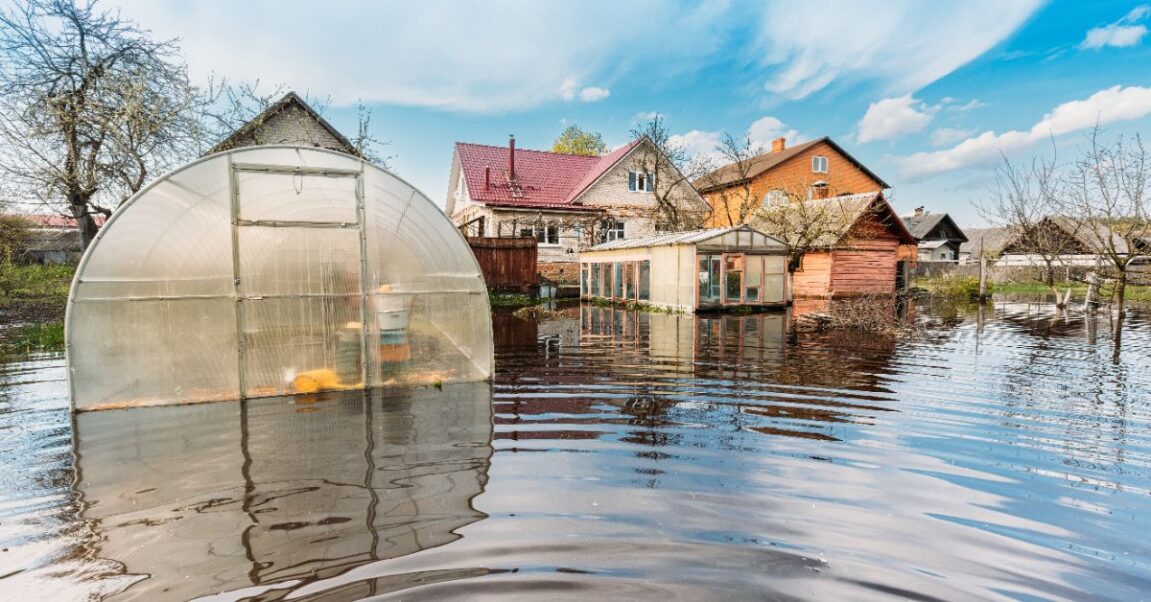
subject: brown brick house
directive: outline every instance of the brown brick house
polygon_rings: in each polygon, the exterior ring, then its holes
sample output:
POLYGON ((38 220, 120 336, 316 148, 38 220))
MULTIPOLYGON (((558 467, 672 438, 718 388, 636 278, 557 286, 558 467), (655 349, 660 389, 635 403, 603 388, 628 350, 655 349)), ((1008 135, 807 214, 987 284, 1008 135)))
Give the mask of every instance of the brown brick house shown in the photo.
POLYGON ((891 187, 827 136, 788 148, 784 137, 773 141, 771 150, 742 163, 726 165, 699 179, 694 184, 711 208, 708 227, 724 227, 749 222, 754 213, 775 196, 822 198, 881 191, 891 187))

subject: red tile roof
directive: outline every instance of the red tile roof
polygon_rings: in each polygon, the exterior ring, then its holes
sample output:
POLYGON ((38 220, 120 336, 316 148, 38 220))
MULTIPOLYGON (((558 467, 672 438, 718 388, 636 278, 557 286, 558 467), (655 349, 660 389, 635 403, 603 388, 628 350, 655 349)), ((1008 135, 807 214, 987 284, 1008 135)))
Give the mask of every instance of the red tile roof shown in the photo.
MULTIPOLYGON (((77 222, 73 217, 56 214, 26 214, 18 216, 29 222, 32 227, 41 228, 77 228, 77 222)), ((104 224, 104 216, 101 214, 95 214, 93 219, 99 227, 104 224)))
POLYGON ((461 143, 456 143, 456 150, 471 200, 493 206, 599 211, 599 208, 581 206, 576 199, 602 175, 638 144, 638 140, 602 157, 594 157, 547 152, 516 148, 515 153, 515 170, 520 192, 518 196, 508 179, 509 147, 461 143), (485 171, 490 167, 490 186, 485 186, 485 171))

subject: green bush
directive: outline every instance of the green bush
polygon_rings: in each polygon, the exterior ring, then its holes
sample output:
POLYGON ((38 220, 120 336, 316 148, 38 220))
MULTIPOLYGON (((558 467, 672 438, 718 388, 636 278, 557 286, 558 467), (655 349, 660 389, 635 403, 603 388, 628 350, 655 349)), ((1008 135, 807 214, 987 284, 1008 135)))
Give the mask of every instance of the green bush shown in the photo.
MULTIPOLYGON (((918 284, 929 291, 935 297, 957 300, 976 300, 979 295, 979 278, 974 276, 964 276, 953 274, 946 274, 937 278, 919 282, 918 284)), ((987 284, 987 294, 992 294, 992 284, 989 280, 987 284)))

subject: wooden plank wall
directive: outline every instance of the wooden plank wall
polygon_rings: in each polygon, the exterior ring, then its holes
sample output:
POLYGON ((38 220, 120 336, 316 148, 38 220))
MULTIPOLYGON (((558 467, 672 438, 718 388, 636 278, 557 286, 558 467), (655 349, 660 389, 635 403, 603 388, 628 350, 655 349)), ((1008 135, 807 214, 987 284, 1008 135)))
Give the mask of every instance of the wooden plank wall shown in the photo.
POLYGON ((832 254, 828 252, 810 251, 804 254, 800 267, 793 275, 792 282, 792 294, 794 298, 803 298, 812 297, 825 298, 828 294, 831 281, 832 267, 832 254))
POLYGON ((467 240, 481 268, 488 288, 529 292, 538 284, 537 269, 537 241, 533 238, 508 238, 468 237, 467 240))
POLYGON ((880 239, 856 240, 833 252, 831 283, 831 289, 837 296, 879 293, 893 293, 895 289, 898 239, 880 239))

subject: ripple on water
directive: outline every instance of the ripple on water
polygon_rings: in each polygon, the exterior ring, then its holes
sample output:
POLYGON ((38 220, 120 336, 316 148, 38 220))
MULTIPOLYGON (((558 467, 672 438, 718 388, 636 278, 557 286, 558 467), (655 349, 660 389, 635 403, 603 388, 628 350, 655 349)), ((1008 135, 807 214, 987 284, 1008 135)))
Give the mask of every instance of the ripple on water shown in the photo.
POLYGON ((1151 586, 1151 386, 1151 324, 1137 311, 1124 323, 1121 352, 1115 355, 1112 323, 1034 306, 1008 304, 946 320, 944 328, 912 341, 848 333, 794 333, 780 314, 700 318, 583 307, 539 324, 496 315, 498 373, 492 386, 418 390, 87 414, 69 421, 63 365, 57 359, 7 365, 0 375, 0 548, 0 588, 25 598, 84 599, 318 600, 393 596, 408 599, 479 598, 805 599, 1138 598, 1151 586))

